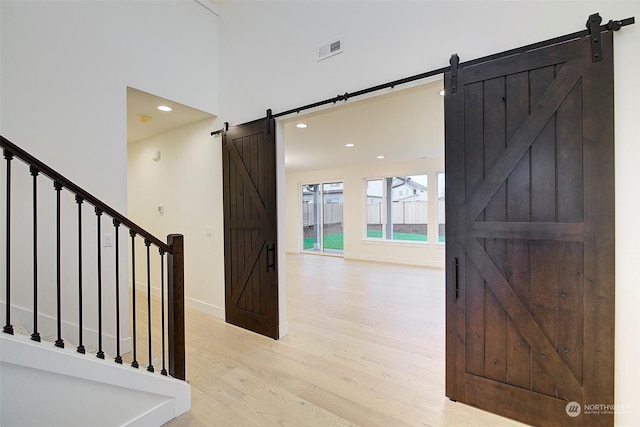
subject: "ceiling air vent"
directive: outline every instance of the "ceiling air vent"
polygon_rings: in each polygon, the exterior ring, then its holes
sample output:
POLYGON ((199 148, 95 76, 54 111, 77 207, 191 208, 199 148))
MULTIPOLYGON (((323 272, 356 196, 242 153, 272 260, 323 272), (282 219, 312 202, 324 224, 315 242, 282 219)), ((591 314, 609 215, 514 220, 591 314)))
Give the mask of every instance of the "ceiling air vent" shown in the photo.
POLYGON ((318 52, 318 61, 325 59, 338 54, 342 52, 342 44, 341 40, 336 40, 329 43, 323 45, 319 47, 318 52))

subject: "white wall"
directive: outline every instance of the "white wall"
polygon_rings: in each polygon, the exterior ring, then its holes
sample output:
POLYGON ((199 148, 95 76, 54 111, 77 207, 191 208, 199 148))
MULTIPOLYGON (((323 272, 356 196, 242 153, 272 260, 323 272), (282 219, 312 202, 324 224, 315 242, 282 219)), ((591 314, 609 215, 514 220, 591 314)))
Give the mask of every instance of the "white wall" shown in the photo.
POLYGON ((0 355, 0 397, 2 404, 0 415, 0 425, 7 426, 112 426, 156 426, 161 425, 189 410, 191 406, 191 388, 186 382, 141 369, 118 365, 110 361, 80 355, 72 349, 62 351, 53 346, 35 343, 25 336, 0 334, 0 344, 2 351, 0 355))
MULTIPOLYGON (((218 17, 193 0, 149 1, 24 1, 2 0, 0 4, 0 133, 121 212, 127 213, 126 87, 131 86, 216 115, 218 108, 218 17)), ((63 211, 69 215, 63 222, 63 312, 71 328, 76 318, 77 249, 75 241, 75 201, 63 190, 63 211)), ((13 239, 12 246, 13 302, 25 308, 31 307, 28 284, 32 282, 30 262, 30 211, 14 211, 12 224, 26 243, 13 239)), ((42 196, 40 248, 43 252, 54 247, 53 220, 44 218, 44 208, 55 206, 50 181, 41 179, 42 196)), ((55 315, 52 292, 55 288, 53 262, 40 257, 39 270, 41 280, 40 298, 46 315, 55 315)), ((113 248, 104 248, 105 313, 114 313, 113 248)), ((16 178, 13 195, 14 207, 30 208, 29 172, 14 161, 16 172, 27 172, 24 178, 16 178)), ((85 268, 85 298, 95 302, 96 266, 87 264, 85 268)), ((85 235, 88 259, 95 259, 95 233, 85 235)), ((95 329, 96 316, 88 306, 85 311, 86 327, 95 329)), ((121 292, 121 320, 126 320, 127 292, 121 292)), ((89 227, 96 223, 93 212, 87 207, 84 221, 89 227)), ((121 269, 120 285, 126 288, 126 269, 121 269)), ((4 259, 4 236, 0 236, 0 256, 4 259)), ((128 334, 127 321, 122 321, 122 334, 128 334)), ((104 220, 105 233, 109 232, 110 221, 104 220)), ((113 324, 114 316, 105 316, 105 322, 113 324)), ((120 259, 126 261, 126 251, 121 251, 120 259)))
POLYGON ((435 242, 437 227, 435 208, 437 197, 436 174, 444 170, 444 158, 429 158, 409 162, 360 165, 348 168, 291 173, 286 174, 286 196, 287 204, 286 213, 289 219, 286 228, 286 248, 288 252, 299 253, 302 249, 301 184, 320 182, 344 182, 343 222, 344 226, 344 258, 380 261, 443 268, 445 260, 445 246, 435 242), (428 213, 428 243, 415 243, 392 241, 382 241, 363 238, 365 226, 364 205, 364 179, 369 178, 379 178, 389 176, 417 175, 418 174, 428 174, 428 198, 430 202, 428 213))
MULTIPOLYGON (((461 2, 454 1, 322 2, 265 1, 222 2, 220 20, 194 1, 1 1, 0 133, 30 151, 119 209, 126 210, 126 86, 130 86, 215 114, 232 125, 263 116, 267 107, 276 112, 447 65, 451 53, 458 53, 463 61, 582 29, 588 15, 599 11, 605 20, 640 16, 640 3, 633 1, 577 2, 573 1, 461 2), (316 47, 336 37, 343 37, 344 53, 319 63, 315 59, 316 47), (218 85, 218 58, 221 65, 218 85), (220 31, 219 56, 217 27, 220 31)), ((640 377, 636 363, 640 348, 635 338, 640 312, 635 307, 640 291, 635 285, 636 243, 640 238, 640 229, 634 225, 640 213, 636 184, 640 179, 635 159, 640 157, 638 113, 640 109, 640 31, 637 24, 616 34, 616 257, 616 402, 629 405, 629 412, 617 415, 617 425, 633 425, 640 416, 640 396, 634 391, 640 377)))
MULTIPOLYGON (((206 119, 130 145, 128 151, 129 214, 131 219, 145 226, 148 231, 160 236, 176 233, 184 234, 185 244, 185 289, 186 305, 224 319, 224 241, 222 195, 222 169, 221 138, 210 136, 214 119, 206 119), (159 161, 152 160, 157 150, 162 154, 159 161), (156 208, 164 205, 164 213, 158 213, 156 208)), ((136 271, 136 283, 146 287, 146 271, 140 269, 136 271)), ((137 243, 136 260, 145 261, 144 245, 137 243)), ((152 281, 154 286, 160 286, 157 278, 152 281)), ((153 272, 160 271, 152 267, 153 272)))
MULTIPOLYGON (((308 2, 276 1, 248 2, 221 2, 220 62, 234 65, 220 68, 220 114, 223 120, 236 124, 262 116, 268 107, 275 113, 337 95, 448 65, 450 55, 457 52, 464 61, 583 29, 588 16, 598 11, 605 20, 640 16, 640 3, 636 1, 512 1, 468 1, 308 2), (336 37, 343 37, 344 52, 324 61, 315 62, 316 47, 336 37)), ((640 345, 636 339, 636 325, 640 324, 640 312, 635 308, 640 295, 634 270, 640 231, 636 224, 640 214, 640 202, 637 187, 640 177, 636 159, 640 158, 639 134, 640 90, 640 29, 637 24, 618 32, 615 37, 616 187, 616 403, 628 405, 628 410, 616 416, 616 425, 635 425, 640 417, 640 395, 635 391, 640 375, 637 363, 640 345)))

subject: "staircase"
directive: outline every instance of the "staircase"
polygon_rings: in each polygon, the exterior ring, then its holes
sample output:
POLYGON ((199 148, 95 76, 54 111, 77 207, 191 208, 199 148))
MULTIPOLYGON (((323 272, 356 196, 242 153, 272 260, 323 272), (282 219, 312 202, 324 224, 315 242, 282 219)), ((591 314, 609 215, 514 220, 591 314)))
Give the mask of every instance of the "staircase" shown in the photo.
POLYGON ((0 426, 44 425, 51 426, 159 426, 190 409, 190 387, 186 382, 184 335, 184 264, 182 235, 170 235, 165 243, 0 135, 5 162, 0 167, 0 315, 4 321, 0 344, 0 426))

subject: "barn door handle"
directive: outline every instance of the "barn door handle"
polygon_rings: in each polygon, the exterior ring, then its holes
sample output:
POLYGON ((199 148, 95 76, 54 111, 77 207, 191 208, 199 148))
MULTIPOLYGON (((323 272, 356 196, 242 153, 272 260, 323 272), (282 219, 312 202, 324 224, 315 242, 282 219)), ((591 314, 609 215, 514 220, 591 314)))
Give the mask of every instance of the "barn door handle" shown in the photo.
POLYGON ((276 266, 275 261, 275 242, 270 248, 268 244, 267 245, 267 254, 266 258, 267 266, 266 264, 267 270, 268 273, 273 267, 274 271, 276 266), (273 252, 273 254, 274 262, 270 263, 270 253, 273 252))
POLYGON ((457 301, 459 294, 459 286, 458 277, 459 265, 458 260, 459 259, 455 258, 452 261, 452 278, 453 284, 452 301, 455 302, 457 301))

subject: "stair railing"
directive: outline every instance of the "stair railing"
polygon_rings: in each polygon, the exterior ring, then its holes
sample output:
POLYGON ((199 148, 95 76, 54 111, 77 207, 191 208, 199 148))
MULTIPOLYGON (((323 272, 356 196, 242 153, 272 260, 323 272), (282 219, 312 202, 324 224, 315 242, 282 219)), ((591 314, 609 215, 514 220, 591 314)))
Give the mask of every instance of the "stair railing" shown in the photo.
POLYGON ((33 181, 33 308, 33 332, 30 339, 40 342, 41 338, 38 329, 38 190, 37 179, 41 174, 52 180, 56 199, 56 249, 56 337, 55 346, 63 348, 65 344, 62 337, 61 272, 61 194, 64 189, 74 195, 78 208, 78 289, 78 353, 85 354, 86 350, 83 341, 83 254, 83 203, 93 206, 96 218, 97 245, 96 276, 97 296, 97 350, 96 357, 104 359, 103 340, 103 317, 109 314, 103 313, 103 294, 102 221, 103 215, 110 217, 113 223, 115 239, 115 312, 116 348, 115 362, 122 365, 120 319, 120 255, 120 227, 127 228, 131 239, 132 307, 132 367, 139 368, 136 349, 138 335, 146 336, 148 343, 148 362, 147 371, 154 372, 152 342, 152 298, 151 245, 156 246, 160 260, 161 354, 162 363, 161 374, 167 376, 166 355, 168 359, 168 372, 172 377, 186 380, 184 324, 184 242, 182 234, 170 234, 165 243, 97 198, 5 138, 0 135, 0 145, 3 149, 6 164, 5 263, 5 312, 6 318, 3 333, 14 334, 11 316, 11 292, 12 288, 11 265, 12 161, 17 158, 27 164, 33 181), (146 295, 147 326, 146 331, 138 331, 136 320, 136 242, 142 238, 146 249, 146 273, 147 278, 146 295), (165 274, 168 282, 165 291, 165 274), (168 346, 164 344, 167 336, 168 346))

